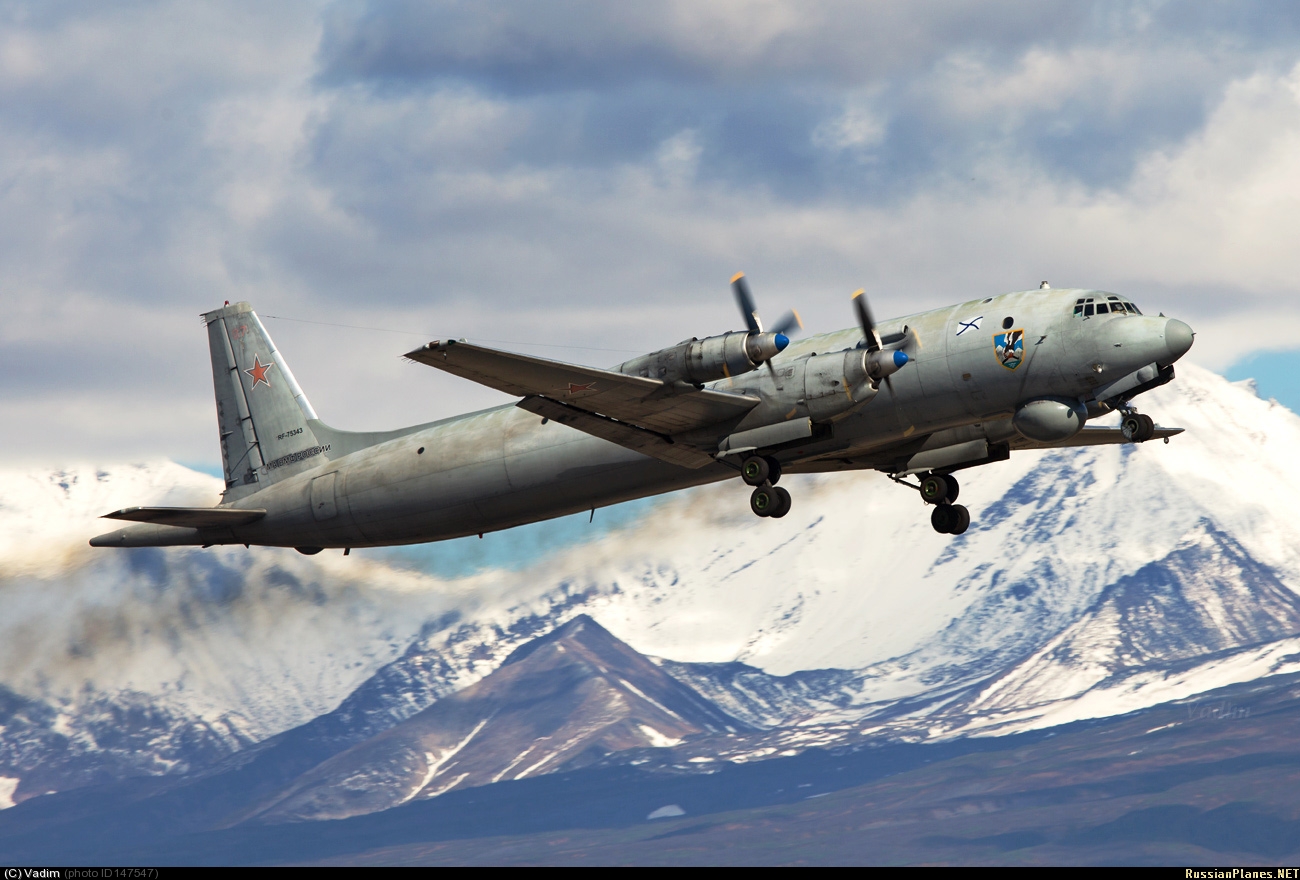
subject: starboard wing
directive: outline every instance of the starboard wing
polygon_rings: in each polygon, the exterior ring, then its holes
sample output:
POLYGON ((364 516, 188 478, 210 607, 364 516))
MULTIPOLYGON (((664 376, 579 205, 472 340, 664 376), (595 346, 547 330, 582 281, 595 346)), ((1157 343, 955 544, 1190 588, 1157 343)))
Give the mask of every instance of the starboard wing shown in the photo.
MULTIPOLYGON (((1046 449, 1131 443, 1119 427, 1093 426, 1085 426, 1078 434, 1066 441, 1054 442, 1041 442, 1020 438, 1010 441, 1011 449, 1046 449)), ((1151 440, 1168 438, 1184 432, 1184 428, 1172 428, 1156 426, 1151 440)))
POLYGON ((591 434, 684 466, 699 467, 712 461, 710 454, 673 442, 673 435, 740 418, 759 403, 758 398, 686 386, 674 386, 662 381, 492 349, 463 342, 433 342, 407 354, 407 358, 522 398, 519 406, 591 434))

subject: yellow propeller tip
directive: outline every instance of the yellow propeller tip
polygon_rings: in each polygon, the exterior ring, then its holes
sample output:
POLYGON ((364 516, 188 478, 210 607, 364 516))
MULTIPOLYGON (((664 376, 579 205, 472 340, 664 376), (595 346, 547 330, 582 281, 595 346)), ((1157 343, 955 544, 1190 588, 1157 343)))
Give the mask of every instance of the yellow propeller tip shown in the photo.
POLYGON ((744 277, 744 272, 738 272, 731 278, 730 283, 734 283, 741 278, 744 277))
POLYGON ((797 310, 793 309, 792 310, 797 325, 801 330, 804 329, 804 324, 797 310))
POLYGON ((860 288, 852 294, 852 299, 856 299, 860 296, 864 295, 865 291, 860 288))

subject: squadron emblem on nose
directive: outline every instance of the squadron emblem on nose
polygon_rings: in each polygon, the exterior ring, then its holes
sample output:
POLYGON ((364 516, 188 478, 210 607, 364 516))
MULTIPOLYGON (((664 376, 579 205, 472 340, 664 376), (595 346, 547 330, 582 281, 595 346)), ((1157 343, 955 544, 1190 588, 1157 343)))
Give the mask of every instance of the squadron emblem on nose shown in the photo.
POLYGON ((1023 362, 1024 345, 1023 347, 1024 329, 1015 329, 1004 333, 993 335, 993 342, 994 350, 1000 364, 1010 370, 1014 370, 1023 362))

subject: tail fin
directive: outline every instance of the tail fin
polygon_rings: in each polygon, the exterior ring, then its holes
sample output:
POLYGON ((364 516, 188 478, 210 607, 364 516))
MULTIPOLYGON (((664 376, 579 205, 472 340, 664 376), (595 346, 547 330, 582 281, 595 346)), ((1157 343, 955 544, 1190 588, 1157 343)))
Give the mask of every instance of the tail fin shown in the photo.
POLYGON ((226 488, 225 499, 230 502, 280 480, 328 460, 329 446, 320 444, 309 423, 317 420, 316 414, 249 303, 242 302, 203 314, 208 330, 226 488))

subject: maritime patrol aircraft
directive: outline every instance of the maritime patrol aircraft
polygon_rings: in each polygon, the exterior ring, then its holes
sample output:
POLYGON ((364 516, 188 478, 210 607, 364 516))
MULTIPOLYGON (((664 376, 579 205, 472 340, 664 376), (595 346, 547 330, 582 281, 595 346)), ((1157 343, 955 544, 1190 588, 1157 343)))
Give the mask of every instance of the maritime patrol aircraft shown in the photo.
POLYGON ((519 397, 517 403, 388 432, 346 432, 322 423, 249 303, 237 303, 206 313, 225 481, 222 504, 214 508, 129 507, 106 516, 136 524, 91 539, 92 547, 123 547, 236 544, 293 547, 303 553, 437 541, 494 531, 738 476, 750 489, 748 504, 758 518, 781 518, 791 510, 792 496, 779 482, 783 474, 876 469, 917 493, 938 533, 960 535, 970 526, 970 511, 958 502, 958 471, 1005 460, 1015 451, 1140 442, 1177 435, 1134 407, 1134 397, 1174 379, 1174 363, 1192 347, 1194 331, 1181 320, 1144 315, 1129 298, 1096 290, 1039 288, 980 299, 876 324, 861 290, 852 296, 859 326, 792 342, 796 313, 765 330, 745 276, 737 273, 731 283, 746 329, 684 341, 605 370, 533 357, 452 339, 430 341, 404 357, 519 397), (1121 417, 1114 427, 1086 423, 1114 412, 1121 417))

